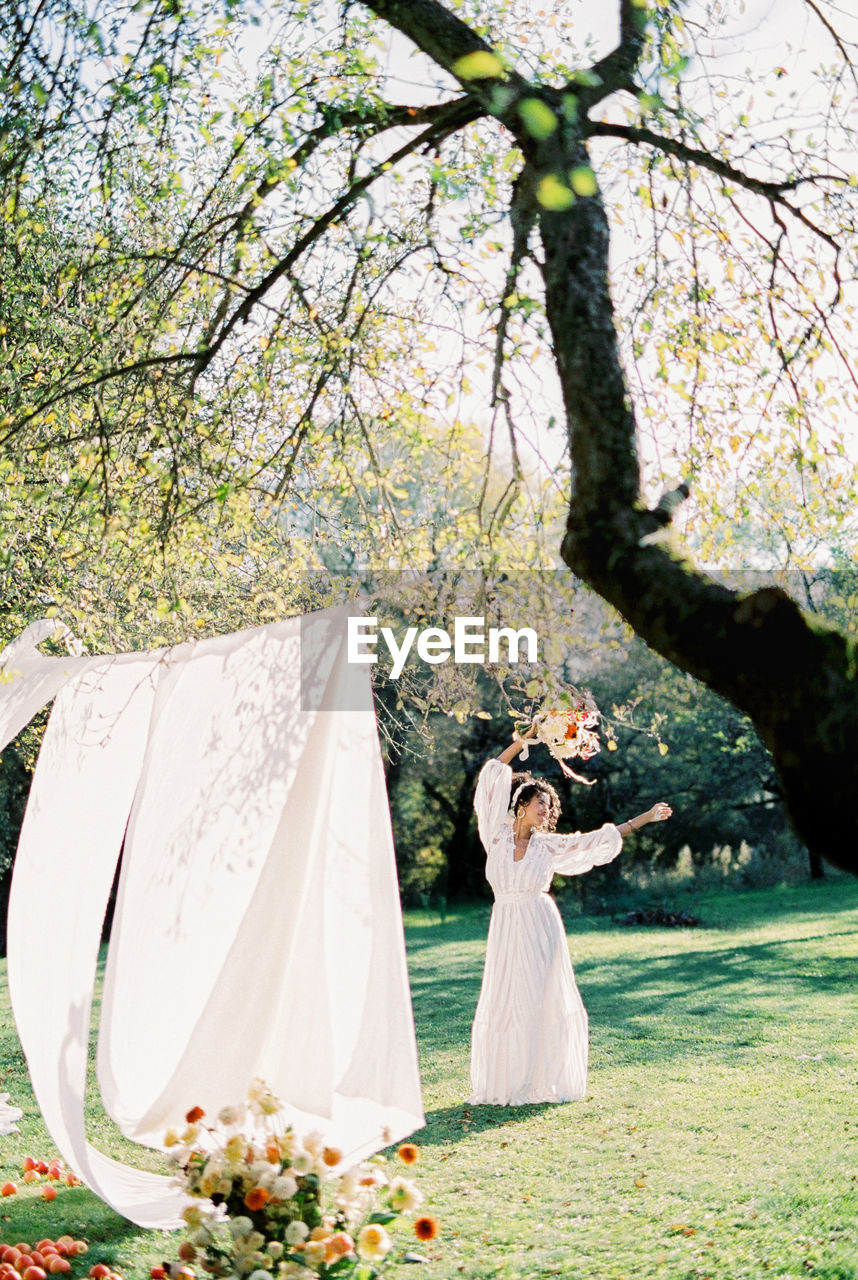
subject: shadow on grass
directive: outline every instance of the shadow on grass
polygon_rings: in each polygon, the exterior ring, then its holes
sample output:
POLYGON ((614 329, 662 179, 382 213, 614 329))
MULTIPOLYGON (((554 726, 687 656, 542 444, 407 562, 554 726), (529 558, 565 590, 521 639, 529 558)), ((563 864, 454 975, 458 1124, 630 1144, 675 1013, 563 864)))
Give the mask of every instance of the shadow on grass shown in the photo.
POLYGON ((462 1103, 450 1107, 440 1108, 425 1113, 426 1126, 419 1134, 420 1146, 442 1146, 458 1142, 463 1136, 515 1125, 518 1121, 527 1122, 535 1115, 552 1109, 552 1104, 546 1103, 515 1107, 490 1106, 462 1103))
MULTIPOLYGON (((611 926, 618 940, 617 953, 609 959, 578 958, 575 972, 589 1016, 594 1039, 610 1040, 613 1063, 645 1061, 654 1066, 683 1060, 704 1051, 727 1063, 772 1045, 784 1020, 800 1025, 810 1037, 815 1019, 823 1018, 830 1001, 844 1005, 854 993, 855 955, 848 941, 858 937, 850 910, 858 898, 851 881, 846 887, 719 896, 712 903, 720 918, 720 928, 695 931, 611 926), (747 932, 780 921, 792 929, 803 922, 814 930, 806 936, 749 940, 747 932), (822 923, 839 911, 837 928, 826 932, 822 923)), ((421 1053, 440 1051, 466 1053, 481 980, 483 949, 485 922, 482 907, 416 933, 409 936, 413 1000, 421 1053)), ((574 953, 576 939, 591 931, 574 922, 570 931, 574 953)))

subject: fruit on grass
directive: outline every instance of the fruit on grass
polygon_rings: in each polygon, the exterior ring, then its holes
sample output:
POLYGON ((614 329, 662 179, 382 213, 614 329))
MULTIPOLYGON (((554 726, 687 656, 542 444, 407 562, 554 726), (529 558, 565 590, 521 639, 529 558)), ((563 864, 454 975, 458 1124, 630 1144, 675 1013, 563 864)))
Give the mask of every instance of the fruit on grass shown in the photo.
POLYGON ((49 1184, 43 1187, 40 1194, 42 1199, 49 1201, 55 1200, 57 1195, 56 1188, 49 1184))
POLYGON ((35 1169, 30 1169, 23 1173, 23 1181, 27 1184, 40 1181, 41 1175, 39 1171, 35 1169))
POLYGON ((36 1169, 37 1165, 36 1159, 32 1156, 28 1155, 24 1159, 22 1163, 22 1170, 25 1172, 36 1169))
POLYGON ((150 1271, 150 1276, 151 1280, 167 1280, 167 1272, 163 1265, 158 1264, 153 1266, 150 1271))
POLYGON ((17 1193, 17 1185, 10 1181, 6 1181, 0 1188, 0 1195, 4 1196, 9 1196, 17 1193))
POLYGON ((22 1272, 22 1280, 47 1280, 47 1274, 41 1266, 35 1265, 30 1265, 22 1272))
POLYGON ((110 1267, 102 1263, 97 1263, 92 1266, 88 1274, 95 1280, 107 1280, 112 1273, 110 1267))

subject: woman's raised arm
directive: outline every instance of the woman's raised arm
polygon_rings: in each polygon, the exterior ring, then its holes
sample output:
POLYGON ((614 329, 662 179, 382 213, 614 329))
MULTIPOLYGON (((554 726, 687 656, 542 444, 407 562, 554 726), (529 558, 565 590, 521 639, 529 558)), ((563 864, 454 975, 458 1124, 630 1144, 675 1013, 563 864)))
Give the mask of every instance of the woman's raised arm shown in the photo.
POLYGON ((504 749, 497 758, 504 764, 510 764, 511 762, 534 736, 536 731, 535 724, 532 724, 524 735, 514 734, 512 743, 504 749))

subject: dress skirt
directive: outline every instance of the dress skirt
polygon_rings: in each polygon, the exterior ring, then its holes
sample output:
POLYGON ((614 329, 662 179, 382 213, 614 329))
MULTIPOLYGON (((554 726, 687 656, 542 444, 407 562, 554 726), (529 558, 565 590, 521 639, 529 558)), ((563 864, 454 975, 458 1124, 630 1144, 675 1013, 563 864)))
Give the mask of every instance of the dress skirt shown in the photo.
POLYGON ((574 979, 565 932, 556 904, 543 891, 503 896, 494 906, 489 929, 483 982, 472 1031, 471 1074, 472 1102, 508 1105, 570 1101, 582 1098, 586 1092, 588 1055, 588 1018, 574 979))

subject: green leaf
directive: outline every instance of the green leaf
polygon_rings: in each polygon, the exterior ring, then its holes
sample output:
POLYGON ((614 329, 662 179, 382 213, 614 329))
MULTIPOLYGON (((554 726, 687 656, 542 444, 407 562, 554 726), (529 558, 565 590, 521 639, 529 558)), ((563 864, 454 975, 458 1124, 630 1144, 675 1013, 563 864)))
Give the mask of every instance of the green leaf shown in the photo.
POLYGON ((518 112, 525 127, 531 136, 539 140, 547 138, 556 131, 558 124, 557 116, 547 104, 539 98, 532 97, 524 99, 519 103, 518 112))

